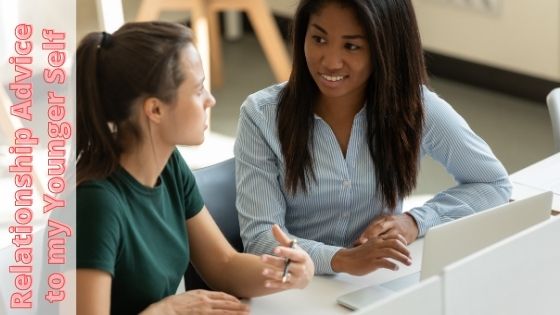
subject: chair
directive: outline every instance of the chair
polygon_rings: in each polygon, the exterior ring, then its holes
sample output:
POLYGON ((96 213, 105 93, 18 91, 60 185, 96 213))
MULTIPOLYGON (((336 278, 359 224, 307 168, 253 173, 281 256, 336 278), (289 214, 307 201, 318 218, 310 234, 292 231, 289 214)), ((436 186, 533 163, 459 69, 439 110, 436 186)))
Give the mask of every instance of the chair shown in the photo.
MULTIPOLYGON (((223 234, 229 242, 237 251, 242 252, 243 248, 235 203, 236 190, 235 181, 235 161, 233 157, 227 160, 204 168, 193 171, 195 177, 201 194, 207 208, 223 234)), ((191 263, 188 268, 185 274, 185 290, 202 289, 210 289, 201 278, 191 263)))
POLYGON ((560 152, 560 88, 554 88, 548 95, 546 100, 551 120, 553 133, 553 137, 555 145, 556 152, 560 152))
POLYGON ((162 11, 169 10, 191 10, 191 24, 194 31, 198 49, 201 56, 206 77, 210 79, 214 86, 221 86, 223 82, 221 45, 220 41, 218 13, 227 10, 238 10, 246 12, 274 74, 278 82, 286 81, 290 77, 291 67, 291 60, 268 5, 265 0, 142 0, 136 20, 143 21, 156 20, 162 11))

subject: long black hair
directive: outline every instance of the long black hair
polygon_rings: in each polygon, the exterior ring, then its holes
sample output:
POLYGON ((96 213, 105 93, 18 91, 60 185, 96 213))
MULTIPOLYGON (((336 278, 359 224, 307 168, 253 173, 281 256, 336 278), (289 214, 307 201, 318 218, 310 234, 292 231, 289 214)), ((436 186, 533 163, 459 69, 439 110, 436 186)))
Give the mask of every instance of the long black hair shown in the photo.
POLYGON ((291 75, 287 84, 280 93, 277 114, 277 124, 282 153, 286 164, 285 184, 289 192, 294 194, 299 190, 307 191, 308 182, 315 179, 312 156, 314 125, 313 109, 319 95, 319 90, 310 73, 305 59, 304 46, 310 16, 317 13, 327 4, 334 3, 343 7, 352 9, 364 30, 370 50, 373 71, 367 83, 365 98, 367 121, 368 148, 375 167, 378 191, 381 195, 384 206, 392 210, 396 207, 398 200, 411 193, 415 186, 419 167, 421 138, 423 130, 424 113, 422 103, 422 85, 427 83, 427 77, 419 32, 413 7, 410 0, 301 0, 294 17, 293 32, 293 62, 291 75))
POLYGON ((104 32, 96 32, 86 35, 77 48, 77 185, 87 180, 105 178, 115 170, 119 162, 120 154, 129 140, 140 140, 140 130, 132 118, 134 103, 149 97, 156 97, 167 103, 172 103, 176 97, 177 88, 186 79, 180 65, 181 50, 192 41, 191 31, 183 25, 164 22, 127 23, 112 35, 104 32))

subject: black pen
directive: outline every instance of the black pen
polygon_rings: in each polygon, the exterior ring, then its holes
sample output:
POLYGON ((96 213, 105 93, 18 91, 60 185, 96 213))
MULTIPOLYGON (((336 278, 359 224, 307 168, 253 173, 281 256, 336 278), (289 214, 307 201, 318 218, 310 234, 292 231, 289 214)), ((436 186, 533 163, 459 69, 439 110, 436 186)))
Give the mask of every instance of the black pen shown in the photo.
MULTIPOLYGON (((286 261, 283 272, 282 277, 282 283, 286 283, 288 276, 288 269, 289 265, 291 262, 292 261, 288 258, 286 261)), ((297 239, 295 239, 290 242, 290 248, 295 248, 295 246, 297 243, 297 239)))

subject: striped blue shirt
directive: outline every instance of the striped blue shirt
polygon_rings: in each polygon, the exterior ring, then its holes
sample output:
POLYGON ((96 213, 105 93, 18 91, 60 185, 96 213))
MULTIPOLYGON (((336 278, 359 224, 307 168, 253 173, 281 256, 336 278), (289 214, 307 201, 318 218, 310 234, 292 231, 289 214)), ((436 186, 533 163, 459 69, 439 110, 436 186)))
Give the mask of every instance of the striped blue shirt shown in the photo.
MULTIPOLYGON (((276 223, 289 234, 298 239, 298 244, 309 253, 315 264, 317 274, 332 274, 331 259, 341 247, 349 247, 372 221, 381 215, 390 213, 381 206, 381 198, 376 192, 376 173, 367 147, 365 106, 354 118, 350 139, 345 158, 329 125, 319 117, 315 115, 314 144, 314 169, 317 182, 309 181, 307 193, 288 194, 285 185, 285 165, 277 133, 276 116, 278 94, 284 85, 280 84, 269 87, 249 96, 242 105, 235 148, 237 192, 236 206, 239 212, 241 235, 246 251, 257 254, 270 253, 277 243, 271 233, 271 226, 276 223)), ((506 202, 511 195, 511 187, 506 170, 483 140, 473 132, 463 118, 455 112, 449 104, 433 92, 424 87, 423 92, 423 102, 425 110, 425 124, 421 147, 421 157, 428 155, 441 163, 454 178, 457 185, 436 195, 422 206, 409 210, 419 225, 419 236, 423 236, 430 227, 506 202)), ((402 199, 398 206, 396 213, 402 213, 402 199)))

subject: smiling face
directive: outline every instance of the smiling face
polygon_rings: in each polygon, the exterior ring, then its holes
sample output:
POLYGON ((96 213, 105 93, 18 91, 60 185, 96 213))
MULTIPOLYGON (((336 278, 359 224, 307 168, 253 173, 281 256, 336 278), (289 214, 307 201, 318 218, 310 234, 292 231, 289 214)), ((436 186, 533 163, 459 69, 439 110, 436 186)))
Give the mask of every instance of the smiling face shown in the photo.
POLYGON ((200 57, 193 44, 188 44, 181 53, 181 63, 182 70, 186 79, 181 84, 178 88, 175 103, 162 107, 165 112, 164 118, 165 120, 162 125, 163 137, 169 145, 197 145, 202 143, 204 139, 204 131, 208 128, 207 113, 207 109, 215 105, 215 99, 203 85, 205 77, 200 57))
POLYGON ((307 65, 310 73, 321 93, 321 97, 363 102, 366 85, 372 70, 370 55, 370 50, 363 27, 359 23, 353 10, 335 3, 329 3, 310 17, 304 44, 304 49, 307 65))

